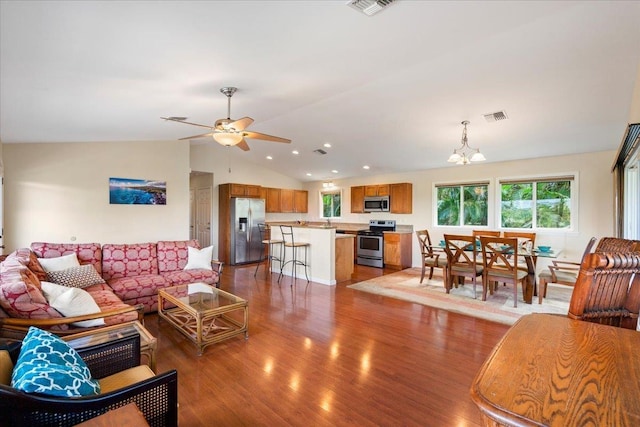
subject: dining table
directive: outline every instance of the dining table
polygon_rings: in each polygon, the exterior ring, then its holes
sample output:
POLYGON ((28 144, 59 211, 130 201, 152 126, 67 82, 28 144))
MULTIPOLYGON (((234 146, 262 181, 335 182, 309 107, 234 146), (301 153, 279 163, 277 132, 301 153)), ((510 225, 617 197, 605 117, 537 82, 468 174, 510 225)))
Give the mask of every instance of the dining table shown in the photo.
MULTIPOLYGON (((538 258, 556 258, 560 255, 561 250, 551 247, 544 247, 544 251, 538 248, 529 248, 525 246, 520 246, 518 249, 518 256, 522 256, 524 258, 527 268, 527 273, 528 273, 526 286, 523 295, 524 302, 528 304, 532 304, 534 296, 537 296, 536 264, 538 258)), ((445 241, 440 241, 438 245, 432 245, 432 249, 445 250, 445 241)), ((469 248, 469 250, 475 250, 481 253, 481 248, 479 245, 479 241, 478 239, 475 248, 469 248)))

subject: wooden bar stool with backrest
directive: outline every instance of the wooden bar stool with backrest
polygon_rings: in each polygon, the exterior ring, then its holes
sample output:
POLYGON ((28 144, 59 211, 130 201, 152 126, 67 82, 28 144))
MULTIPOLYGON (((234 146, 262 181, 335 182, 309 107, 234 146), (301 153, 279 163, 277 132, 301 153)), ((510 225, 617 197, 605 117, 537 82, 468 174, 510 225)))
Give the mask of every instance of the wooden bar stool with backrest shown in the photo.
POLYGON ((283 255, 280 274, 278 280, 280 282, 286 265, 290 263, 292 264, 292 277, 297 280, 297 266, 304 266, 305 275, 308 283, 309 279, 307 272, 307 254, 310 243, 306 242, 296 242, 294 238, 293 227, 289 226, 281 225, 280 228, 283 240, 283 255), (304 248, 304 262, 299 260, 297 257, 298 249, 304 248), (291 248, 291 259, 286 261, 287 253, 287 248, 291 248))
POLYGON ((486 300, 486 294, 487 288, 492 295, 495 288, 494 284, 501 283, 508 283, 513 285, 514 291, 514 307, 517 307, 518 282, 522 284, 523 298, 526 291, 528 271, 524 271, 518 268, 518 252, 519 246, 517 238, 495 237, 481 236, 480 239, 483 256, 483 300, 486 300))
POLYGON ((278 262, 282 268, 282 245, 284 244, 284 240, 280 239, 271 239, 270 230, 271 232, 270 226, 263 223, 259 223, 258 226, 261 240, 264 247, 254 273, 254 277, 256 277, 259 267, 265 260, 265 276, 272 271, 272 267, 273 261, 278 261, 278 262), (279 248, 278 256, 274 256, 274 247, 279 248))
POLYGON ((482 266, 477 263, 477 248, 475 244, 475 237, 468 235, 454 235, 444 234, 445 244, 445 251, 447 255, 447 273, 445 285, 446 293, 449 293, 454 283, 454 279, 463 278, 468 277, 472 279, 474 296, 476 299, 476 285, 478 276, 482 276, 483 272, 482 266))
POLYGON ((447 273, 447 257, 443 248, 433 248, 428 230, 418 230, 415 232, 420 245, 422 257, 422 270, 420 283, 422 283, 426 272, 426 268, 430 268, 429 279, 433 277, 434 268, 441 268, 443 272, 443 281, 446 289, 447 273))

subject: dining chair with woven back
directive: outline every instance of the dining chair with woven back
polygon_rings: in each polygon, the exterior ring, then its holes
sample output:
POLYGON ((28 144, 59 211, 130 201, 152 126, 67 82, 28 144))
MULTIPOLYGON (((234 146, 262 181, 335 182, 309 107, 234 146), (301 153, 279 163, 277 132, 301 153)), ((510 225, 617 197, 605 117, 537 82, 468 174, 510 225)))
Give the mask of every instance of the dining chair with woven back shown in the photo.
POLYGON ((597 239, 593 236, 586 246, 580 261, 575 261, 559 260, 553 259, 547 269, 541 271, 538 276, 539 282, 539 287, 538 294, 539 304, 542 304, 544 298, 546 298, 548 289, 548 283, 554 283, 569 286, 574 286, 577 279, 581 263, 589 252, 590 253, 597 239))
POLYGON ((477 262, 477 250, 475 237, 471 235, 456 235, 444 234, 445 246, 445 251, 447 255, 447 275, 445 283, 446 293, 450 293, 455 281, 455 287, 459 282, 464 283, 465 278, 468 277, 472 279, 474 298, 477 298, 476 288, 477 282, 477 277, 482 277, 483 270, 482 265, 477 262))
POLYGON ((518 255, 519 245, 518 238, 514 237, 500 237, 480 236, 483 264, 483 300, 486 300, 487 289, 491 295, 497 290, 497 283, 513 284, 514 307, 517 307, 518 293, 518 284, 522 285, 523 298, 526 291, 528 276, 528 272, 518 267, 519 256, 518 255))
POLYGON ((570 302, 568 313, 569 318, 636 330, 638 323, 638 314, 640 310, 640 252, 596 252, 586 254, 581 264, 570 302))
POLYGON ((433 246, 431 240, 430 235, 428 230, 424 229, 425 230, 416 230, 416 234, 420 246, 422 258, 421 264, 422 268, 420 283, 423 282, 427 268, 429 268, 429 281, 433 276, 434 268, 442 268, 443 281, 446 288, 447 274, 447 257, 444 248, 436 247, 433 246))

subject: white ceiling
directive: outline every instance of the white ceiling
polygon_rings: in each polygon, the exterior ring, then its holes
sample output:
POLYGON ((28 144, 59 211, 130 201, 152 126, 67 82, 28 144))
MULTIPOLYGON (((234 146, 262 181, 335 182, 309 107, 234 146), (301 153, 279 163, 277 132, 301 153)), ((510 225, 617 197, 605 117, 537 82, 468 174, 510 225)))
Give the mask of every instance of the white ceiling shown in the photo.
POLYGON ((226 98, 218 90, 225 85, 239 87, 231 102, 232 119, 249 116, 256 120, 248 129, 292 139, 291 145, 248 139, 252 151, 244 152, 201 139, 191 142, 212 144, 214 149, 271 168, 302 181, 447 167, 447 157, 460 142, 463 120, 469 120, 469 144, 482 150, 489 162, 617 149, 626 127, 640 59, 640 2, 554 1, 504 2, 398 1, 371 18, 348 7, 345 1, 138 1, 118 2, 2 1, 0 5, 0 140, 5 143, 172 140, 205 132, 202 128, 160 120, 160 116, 187 116, 189 121, 210 125, 227 114, 226 98), (504 110, 510 119, 488 124, 482 115, 504 110), (333 144, 325 157, 312 153, 326 142, 333 144))

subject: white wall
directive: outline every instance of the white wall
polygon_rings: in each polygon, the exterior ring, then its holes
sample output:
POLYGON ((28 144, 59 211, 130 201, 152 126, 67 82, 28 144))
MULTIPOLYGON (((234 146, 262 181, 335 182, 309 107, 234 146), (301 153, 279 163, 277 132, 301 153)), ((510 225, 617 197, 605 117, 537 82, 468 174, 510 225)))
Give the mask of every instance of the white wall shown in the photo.
POLYGON ((174 141, 154 142, 67 143, 55 144, 4 144, 3 151, 5 166, 5 215, 4 222, 6 253, 21 247, 27 247, 32 241, 65 242, 78 242, 127 243, 188 238, 189 212, 189 145, 174 141), (133 178, 167 181, 167 204, 163 206, 145 205, 109 205, 108 181, 110 177, 133 178))
MULTIPOLYGON (((340 180, 333 180, 333 184, 343 189, 342 217, 340 222, 351 222, 366 223, 371 219, 395 219, 398 224, 413 225, 414 230, 428 228, 433 240, 439 241, 444 233, 453 233, 460 232, 461 228, 434 227, 433 192, 433 184, 437 182, 459 182, 489 179, 494 185, 497 178, 538 176, 548 174, 578 173, 579 211, 577 229, 573 232, 538 232, 536 244, 550 244, 555 247, 563 248, 562 258, 579 259, 589 239, 593 236, 613 236, 613 179, 611 173, 611 167, 615 154, 614 150, 587 154, 495 163, 487 163, 464 166, 452 166, 438 169, 340 180), (350 187, 359 185, 397 182, 413 182, 413 213, 409 215, 383 213, 357 214, 350 214, 350 187)), ((307 184, 310 199, 309 220, 318 220, 320 211, 319 193, 322 189, 322 182, 307 184)), ((416 238, 413 238, 413 266, 420 266, 419 248, 416 238)), ((499 228, 499 221, 495 218, 490 218, 489 228, 499 228)))

